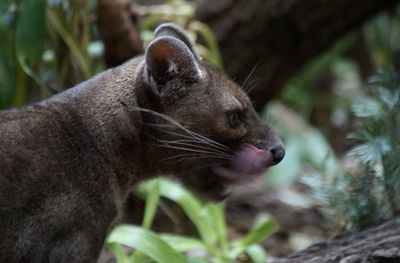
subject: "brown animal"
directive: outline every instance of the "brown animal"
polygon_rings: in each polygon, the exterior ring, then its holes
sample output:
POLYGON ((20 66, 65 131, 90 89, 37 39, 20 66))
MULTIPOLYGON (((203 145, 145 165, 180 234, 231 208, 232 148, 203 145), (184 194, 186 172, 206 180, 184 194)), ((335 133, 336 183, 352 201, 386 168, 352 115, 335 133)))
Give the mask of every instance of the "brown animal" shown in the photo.
POLYGON ((218 198, 224 197, 226 185, 247 179, 280 161, 285 153, 280 139, 257 115, 244 91, 230 80, 220 71, 200 59, 184 32, 172 24, 163 24, 156 31, 156 38, 149 45, 144 56, 137 57, 118 67, 107 71, 66 91, 34 105, 0 112, 0 262, 95 262, 108 232, 118 218, 123 203, 132 187, 139 182, 160 174, 172 174, 199 192, 218 198))

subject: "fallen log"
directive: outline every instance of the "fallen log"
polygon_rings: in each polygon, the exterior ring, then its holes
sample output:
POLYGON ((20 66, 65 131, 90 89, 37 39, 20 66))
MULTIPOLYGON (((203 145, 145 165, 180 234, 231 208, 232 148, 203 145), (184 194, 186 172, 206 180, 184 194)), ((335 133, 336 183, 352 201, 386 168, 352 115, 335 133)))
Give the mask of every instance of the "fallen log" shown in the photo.
POLYGON ((292 254, 285 258, 273 260, 272 263, 359 263, 391 263, 400 262, 400 219, 394 219, 381 225, 357 232, 353 232, 342 234, 326 241, 315 244, 304 250, 292 254))

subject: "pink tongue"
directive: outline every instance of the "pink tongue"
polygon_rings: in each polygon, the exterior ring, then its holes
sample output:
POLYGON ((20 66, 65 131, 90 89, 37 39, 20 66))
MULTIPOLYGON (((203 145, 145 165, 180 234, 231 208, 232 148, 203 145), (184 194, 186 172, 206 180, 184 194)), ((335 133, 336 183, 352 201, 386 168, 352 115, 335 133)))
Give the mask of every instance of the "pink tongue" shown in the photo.
POLYGON ((236 153, 231 168, 218 167, 214 168, 214 172, 220 176, 228 180, 235 180, 235 181, 247 179, 249 175, 254 175, 262 172, 266 167, 272 166, 273 162, 273 158, 272 154, 264 150, 261 150, 249 144, 244 144, 236 153))
POLYGON ((273 164, 273 158, 272 154, 264 150, 261 150, 249 144, 244 144, 236 154, 234 159, 232 168, 236 171, 249 174, 258 173, 265 169, 273 164))

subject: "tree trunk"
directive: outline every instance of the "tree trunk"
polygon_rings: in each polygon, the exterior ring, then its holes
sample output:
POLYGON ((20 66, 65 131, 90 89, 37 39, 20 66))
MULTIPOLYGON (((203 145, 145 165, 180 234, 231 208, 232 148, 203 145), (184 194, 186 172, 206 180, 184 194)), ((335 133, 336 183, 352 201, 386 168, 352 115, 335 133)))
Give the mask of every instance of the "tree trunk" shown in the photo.
POLYGON ((128 59, 139 54, 143 53, 143 44, 141 40, 139 30, 137 24, 137 16, 132 8, 132 1, 128 0, 99 0, 97 4, 98 17, 97 22, 98 27, 105 45, 105 58, 107 66, 110 67, 116 66, 123 63, 128 59))
POLYGON ((400 219, 395 219, 379 226, 368 229, 363 231, 339 235, 331 240, 315 244, 305 250, 295 253, 285 258, 272 261, 272 263, 304 263, 306 262, 321 263, 391 263, 400 262, 400 219))
POLYGON ((248 86, 257 85, 250 94, 258 110, 262 108, 268 100, 277 95, 285 84, 303 64, 325 50, 341 36, 355 29, 368 19, 379 12, 394 6, 397 0, 289 0, 282 1, 267 0, 195 0, 196 6, 197 18, 211 26, 217 37, 219 42, 224 62, 224 69, 240 83, 244 81, 255 66, 256 68, 247 83, 248 86))

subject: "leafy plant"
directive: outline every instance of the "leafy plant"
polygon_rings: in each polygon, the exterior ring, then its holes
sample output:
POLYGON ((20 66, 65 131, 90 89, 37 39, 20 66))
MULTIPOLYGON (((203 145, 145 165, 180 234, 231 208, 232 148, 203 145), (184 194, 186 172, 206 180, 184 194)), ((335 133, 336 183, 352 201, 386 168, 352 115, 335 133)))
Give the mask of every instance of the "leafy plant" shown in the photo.
POLYGON ((400 76, 391 68, 381 69, 371 80, 369 94, 353 104, 353 111, 358 120, 357 130, 348 136, 357 144, 349 153, 359 163, 359 171, 355 174, 348 174, 339 181, 340 189, 339 193, 342 197, 339 204, 352 226, 361 228, 378 223, 399 214, 400 188, 400 166, 398 162, 400 155, 400 138, 399 134, 400 108, 400 76))
MULTIPOLYGON (((83 1, 39 0, 5 0, 0 2, 0 36, 2 40, 0 44, 0 109, 26 104, 34 97, 44 98, 61 91, 89 78, 97 72, 103 70, 104 66, 100 58, 103 53, 103 43, 97 40, 99 36, 94 22, 96 1, 90 0, 83 1)), ((153 37, 152 32, 159 23, 166 21, 176 22, 189 31, 194 41, 201 38, 204 44, 197 44, 197 48, 205 59, 218 66, 222 66, 219 50, 214 35, 206 25, 194 19, 194 6, 186 1, 173 0, 163 5, 137 7, 142 18, 140 23, 142 37, 149 42, 153 37)))
POLYGON ((398 215, 399 211, 400 170, 398 162, 399 158, 400 143, 398 134, 400 113, 400 80, 399 75, 396 71, 393 51, 400 42, 399 27, 399 8, 394 16, 381 15, 372 20, 364 29, 365 36, 370 50, 372 64, 378 68, 377 74, 369 79, 369 83, 366 91, 360 92, 352 103, 352 111, 355 117, 355 130, 348 137, 354 146, 349 154, 355 164, 352 170, 341 176, 331 185, 331 204, 335 207, 339 216, 343 216, 344 222, 349 228, 364 228, 381 222, 398 215))
MULTIPOLYGON (((327 209, 329 218, 339 220, 340 225, 344 224, 348 227, 363 228, 380 222, 399 214, 399 194, 400 186, 398 161, 399 155, 398 127, 400 106, 398 100, 400 89, 399 77, 395 70, 396 58, 394 50, 398 50, 400 39, 399 7, 396 11, 390 14, 381 14, 370 21, 364 28, 362 33, 368 47, 372 66, 379 68, 378 74, 370 79, 367 93, 362 86, 360 70, 363 65, 357 63, 364 63, 349 56, 349 50, 357 43, 354 32, 340 40, 326 52, 306 65, 299 72, 288 84, 283 99, 287 104, 291 105, 307 119, 310 115, 311 109, 319 105, 332 110, 340 109, 346 117, 346 121, 350 128, 355 121, 355 131, 348 137, 355 146, 350 153, 351 158, 345 157, 346 164, 349 158, 353 164, 351 171, 344 172, 343 163, 337 161, 328 144, 324 143, 325 138, 309 134, 311 141, 306 141, 297 124, 295 129, 285 129, 297 131, 287 137, 287 154, 285 159, 291 161, 277 168, 278 172, 276 178, 282 179, 280 168, 285 167, 285 172, 298 173, 291 178, 297 179, 300 166, 307 166, 308 172, 299 180, 309 187, 314 194, 327 209), (333 87, 334 92, 324 100, 318 93, 307 92, 307 88, 314 83, 324 70, 330 70, 335 79, 333 87), (322 162, 320 158, 313 159, 305 158, 299 161, 299 157, 304 156, 303 149, 304 144, 310 149, 318 151, 322 148, 326 148, 325 152, 330 154, 314 154, 327 159, 322 162), (356 76, 351 80, 345 80, 346 75, 356 76), (353 116, 346 113, 350 109, 354 112, 353 116), (346 84, 352 88, 345 88, 346 84), (292 159, 291 155, 297 156, 292 159), (299 167, 294 170, 293 166, 299 167)), ((272 170, 273 175, 277 172, 272 170)))
POLYGON ((92 76, 93 72, 94 58, 99 54, 93 52, 91 47, 96 44, 91 16, 94 8, 94 1, 21 0, 7 0, 0 3, 0 36, 2 40, 0 44, 0 109, 27 104, 31 96, 45 98, 52 94, 60 91, 92 76))
POLYGON ((146 198, 146 208, 142 227, 127 225, 118 226, 112 231, 107 239, 108 246, 115 254, 119 262, 162 262, 213 262, 217 263, 232 262, 246 254, 253 262, 266 262, 266 253, 258 243, 264 240, 276 230, 276 224, 269 218, 263 218, 241 239, 230 241, 228 237, 225 219, 225 205, 213 203, 204 204, 192 194, 186 190, 179 184, 166 179, 156 179, 141 185, 137 191, 146 198), (198 233, 198 237, 192 237, 170 234, 156 234, 149 229, 160 197, 170 199, 179 205, 194 224, 198 233), (126 253, 121 245, 136 249, 131 253, 126 253), (195 254, 199 256, 190 256, 195 254))

